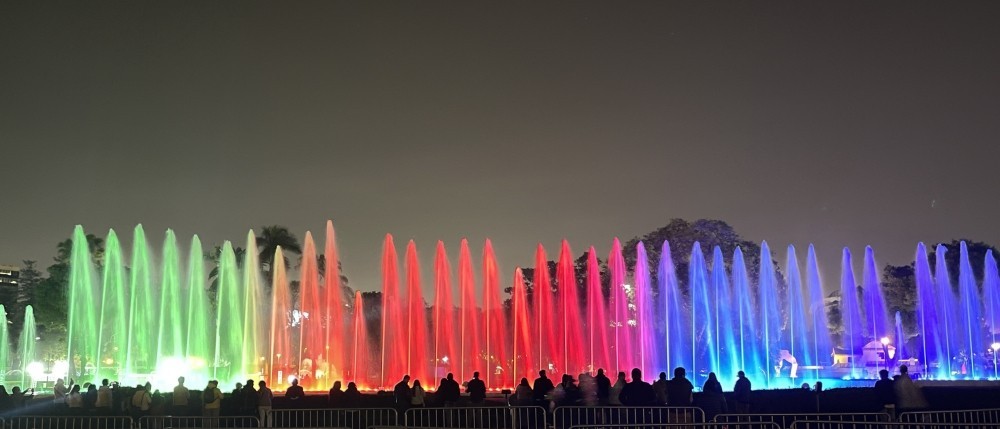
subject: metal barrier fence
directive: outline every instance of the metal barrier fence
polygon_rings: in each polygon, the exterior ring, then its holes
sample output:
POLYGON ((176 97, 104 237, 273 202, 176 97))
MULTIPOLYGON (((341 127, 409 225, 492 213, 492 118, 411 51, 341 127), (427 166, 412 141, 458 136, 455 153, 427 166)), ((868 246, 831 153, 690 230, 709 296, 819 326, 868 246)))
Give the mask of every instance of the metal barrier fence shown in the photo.
POLYGON ((458 407, 436 408, 412 408, 405 411, 404 416, 404 423, 407 428, 484 428, 515 429, 544 428, 548 427, 547 415, 543 408, 535 406, 516 407, 458 407))
MULTIPOLYGON (((699 423, 676 423, 654 424, 630 424, 612 425, 608 424, 598 425, 575 425, 567 429, 634 429, 638 428, 643 429, 732 429, 735 427, 728 423, 704 422, 699 423)), ((742 429, 781 429, 776 423, 766 422, 759 422, 757 423, 747 423, 736 426, 742 429)))
POLYGON ((214 417, 192 416, 143 416, 134 424, 134 429, 158 429, 181 428, 227 428, 260 427, 260 422, 256 417, 244 416, 226 416, 214 417))
POLYGON ((84 416, 21 416, 7 418, 3 420, 5 429, 131 429, 134 427, 133 420, 129 417, 106 417, 84 416))
POLYGON ((742 424, 753 423, 765 423, 772 422, 777 424, 781 428, 790 428, 793 422, 810 420, 823 421, 852 422, 868 422, 872 423, 885 422, 889 422, 891 419, 889 415, 885 413, 804 413, 800 414, 719 414, 714 419, 715 422, 724 423, 738 423, 742 424))
POLYGON ((897 420, 903 423, 940 423, 945 424, 976 423, 1000 423, 1000 409, 974 409, 973 410, 933 411, 905 412, 900 413, 897 420))
POLYGON ((601 425, 637 425, 683 423, 705 423, 705 414, 700 408, 694 407, 628 407, 624 406, 606 407, 568 406, 570 407, 559 407, 554 410, 554 423, 556 429, 565 429, 574 426, 601 425))
POLYGON ((396 409, 388 408, 357 408, 355 409, 272 409, 269 414, 261 416, 261 422, 265 427, 288 428, 339 428, 366 429, 376 427, 398 427, 400 423, 396 409))
POLYGON ((891 422, 854 422, 832 421, 794 421, 790 429, 1000 429, 1000 423, 913 423, 891 422))

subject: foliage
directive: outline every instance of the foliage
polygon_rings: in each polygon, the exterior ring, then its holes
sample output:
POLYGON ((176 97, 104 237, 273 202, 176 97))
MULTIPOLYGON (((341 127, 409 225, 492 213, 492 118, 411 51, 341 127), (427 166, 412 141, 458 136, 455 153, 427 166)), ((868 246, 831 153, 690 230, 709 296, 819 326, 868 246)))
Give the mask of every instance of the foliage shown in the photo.
MULTIPOLYGON (((68 307, 69 269, 70 259, 72 252, 72 238, 57 243, 54 263, 47 268, 48 277, 44 279, 36 277, 37 284, 34 288, 30 302, 34 309, 38 331, 38 335, 42 340, 39 344, 39 350, 40 356, 64 354, 66 346, 68 307)), ((103 261, 104 251, 104 240, 91 234, 87 234, 86 238, 92 260, 99 267, 103 261)))
MULTIPOLYGON (((940 243, 946 250, 945 255, 945 259, 952 285, 957 293, 959 284, 958 280, 960 271, 960 243, 965 240, 966 243, 971 267, 976 279, 977 283, 982 284, 985 258, 988 252, 992 251, 994 257, 1000 257, 1000 250, 986 243, 964 239, 962 240, 953 240, 948 243, 940 243)), ((931 247, 929 254, 929 260, 933 268, 936 255, 936 247, 931 247)))
POLYGON ((262 227, 256 237, 256 243, 258 248, 260 261, 262 270, 266 273, 270 273, 271 268, 276 251, 279 245, 286 256, 285 264, 289 266, 287 254, 301 254, 302 250, 298 240, 289 230, 287 227, 276 225, 271 225, 262 227))
MULTIPOLYGON (((645 244, 652 280, 656 278, 663 242, 669 242, 671 254, 682 289, 686 290, 688 267, 691 251, 695 242, 699 243, 709 262, 714 247, 719 246, 723 252, 727 269, 731 269, 733 253, 738 246, 743 253, 749 276, 752 280, 756 280, 759 272, 760 252, 761 248, 758 244, 744 239, 728 224, 722 220, 701 219, 691 222, 683 219, 675 218, 666 225, 640 237, 635 237, 624 244, 623 252, 627 267, 633 267, 636 261, 636 247, 640 241, 645 244)), ((773 258, 776 264, 777 258, 773 258)))
MULTIPOLYGON (((208 276, 209 280, 208 293, 209 299, 214 308, 218 291, 218 285, 219 265, 222 255, 222 246, 215 246, 213 250, 205 253, 205 259, 212 267, 208 276)), ((242 265, 245 258, 246 250, 240 247, 233 248, 238 269, 242 269, 242 265)), ((267 279, 266 284, 270 284, 270 279, 267 279)))

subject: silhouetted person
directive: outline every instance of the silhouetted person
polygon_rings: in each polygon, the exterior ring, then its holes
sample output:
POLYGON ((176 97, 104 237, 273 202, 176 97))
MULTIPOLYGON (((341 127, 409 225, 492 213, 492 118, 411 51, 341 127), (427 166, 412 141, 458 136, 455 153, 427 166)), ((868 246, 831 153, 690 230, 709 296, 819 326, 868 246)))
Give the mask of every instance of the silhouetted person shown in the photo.
POLYGON ((96 406, 97 394, 97 387, 94 383, 89 383, 86 391, 84 394, 84 408, 89 412, 87 413, 93 414, 96 406))
POLYGON ((65 403, 65 396, 68 392, 68 389, 63 379, 62 378, 58 378, 53 388, 53 403, 64 405, 65 403))
POLYGON ((260 380, 258 386, 259 388, 256 393, 257 399, 257 411, 262 427, 271 427, 272 424, 271 419, 271 412, 273 400, 273 393, 267 386, 266 382, 264 380, 260 380))
POLYGON ((908 373, 908 367, 902 364, 899 369, 899 375, 895 378, 894 385, 897 412, 901 413, 912 410, 919 410, 927 407, 928 405, 919 387, 914 384, 908 373))
POLYGON ((202 400, 204 404, 203 414, 206 419, 206 427, 218 427, 218 418, 220 414, 222 394, 218 386, 218 380, 211 380, 202 393, 202 400))
POLYGON ((486 387, 484 382, 479 377, 479 372, 474 372, 473 377, 467 384, 467 393, 469 393, 470 402, 475 405, 482 405, 486 396, 486 387))
POLYGON ((528 406, 532 405, 533 399, 533 395, 532 390, 528 382, 527 378, 521 378, 520 382, 515 390, 513 398, 513 405, 518 406, 528 406))
POLYGON ((581 405, 590 406, 597 406, 598 404, 596 388, 596 383, 593 376, 586 373, 581 373, 578 377, 578 384, 581 395, 581 405))
POLYGON ((629 406, 648 406, 655 405, 656 401, 656 395, 651 385, 642 380, 642 374, 640 369, 634 368, 631 372, 632 381, 626 384, 623 388, 619 397, 622 405, 629 406))
POLYGON ((555 388, 551 380, 547 378, 546 371, 542 370, 539 373, 539 377, 534 380, 533 389, 533 397, 536 404, 543 406, 546 402, 546 396, 555 388))
POLYGON ((5 412, 9 411, 12 408, 11 403, 11 398, 6 389, 4 385, 0 385, 0 411, 5 412))
POLYGON ((241 410, 241 415, 249 416, 252 417, 258 415, 258 397, 256 389, 254 389, 254 381, 251 379, 244 384, 242 391, 242 402, 238 404, 241 410))
POLYGON ((178 384, 174 387, 171 400, 172 402, 172 414, 178 416, 183 416, 187 415, 189 407, 189 401, 190 391, 184 386, 185 378, 180 376, 178 379, 178 384))
POLYGON ((621 393, 626 385, 626 375, 624 371, 620 371, 614 384, 610 389, 609 402, 610 405, 623 405, 620 399, 621 393))
POLYGON ((603 369, 598 369, 597 374, 594 378, 596 386, 598 405, 608 405, 611 386, 610 379, 605 374, 603 369))
POLYGON ((705 414, 706 421, 711 421, 717 414, 723 414, 728 412, 728 408, 721 384, 718 380, 715 372, 710 372, 706 381, 703 386, 700 402, 700 406, 705 414))
POLYGON ((460 399, 461 395, 461 390, 457 381, 455 381, 453 373, 448 373, 446 378, 442 379, 440 386, 436 394, 440 396, 439 400, 442 401, 445 407, 451 407, 456 406, 460 399))
POLYGON ((876 397, 882 407, 892 415, 892 412, 895 407, 895 394, 893 382, 889 377, 889 371, 884 369, 879 371, 880 379, 874 384, 874 389, 876 397))
POLYGON ((140 421, 142 417, 149 415, 150 408, 152 404, 152 398, 149 392, 144 385, 138 385, 135 392, 131 398, 131 407, 132 417, 134 421, 140 421))
POLYGON ((243 383, 237 382, 234 389, 230 394, 230 403, 231 405, 227 405, 227 414, 232 413, 238 415, 242 414, 242 408, 244 399, 243 388, 243 383))
POLYGON ((292 385, 286 390, 285 397, 294 403, 300 401, 305 395, 304 390, 299 384, 298 379, 292 378, 292 385))
POLYGON ((34 396, 34 392, 33 388, 26 391, 22 391, 18 386, 12 387, 11 396, 11 401, 15 409, 24 408, 26 400, 34 396))
POLYGON ((328 401, 330 406, 334 408, 338 408, 343 406, 344 393, 341 387, 342 386, 341 381, 335 381, 329 391, 328 401))
POLYGON ((674 370, 674 376, 667 385, 667 399, 670 406, 686 407, 692 405, 693 395, 693 385, 686 377, 686 371, 683 367, 679 367, 674 370))
POLYGON ((419 380, 414 380, 413 386, 411 392, 411 398, 410 405, 414 407, 425 407, 426 393, 421 384, 419 380))
POLYGON ((568 374, 563 374, 560 383, 555 389, 553 396, 553 403, 557 406, 574 406, 579 405, 582 396, 579 387, 575 384, 572 376, 568 374))
POLYGON ((750 408, 751 386, 750 380, 746 378, 744 371, 739 371, 737 380, 734 387, 734 397, 736 408, 735 412, 742 414, 748 413, 750 408))
POLYGON ((95 404, 95 411, 98 416, 108 416, 112 415, 112 409, 113 397, 111 388, 110 388, 108 379, 103 379, 101 385, 98 389, 95 404))
POLYGON ((344 407, 349 408, 356 408, 360 406, 362 396, 355 382, 349 382, 347 388, 344 393, 343 398, 344 407))
POLYGON ((410 406, 411 388, 409 384, 410 379, 410 375, 404 375, 401 381, 400 381, 394 386, 393 395, 395 403, 397 409, 404 410, 410 406))
POLYGON ((654 381, 652 385, 656 396, 657 405, 664 405, 668 403, 667 392, 668 381, 666 372, 660 372, 658 379, 654 381))
POLYGON ((716 375, 714 372, 710 372, 706 381, 703 385, 702 392, 709 393, 722 394, 723 390, 721 384, 718 380, 716 375))

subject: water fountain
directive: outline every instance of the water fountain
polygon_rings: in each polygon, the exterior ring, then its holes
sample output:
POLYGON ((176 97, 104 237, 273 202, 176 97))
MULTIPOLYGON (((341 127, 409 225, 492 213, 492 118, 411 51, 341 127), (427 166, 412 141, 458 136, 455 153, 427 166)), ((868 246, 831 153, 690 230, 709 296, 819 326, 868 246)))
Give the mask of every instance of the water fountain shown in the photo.
MULTIPOLYGON (((738 247, 729 258, 715 245, 708 261, 699 242, 690 249, 671 249, 670 243, 637 243, 634 264, 627 266, 618 239, 612 243, 605 271, 593 247, 588 249, 585 268, 578 268, 568 242, 562 241, 557 261, 551 264, 542 245, 536 247, 534 275, 526 279, 518 267, 509 278, 498 264, 490 240, 485 242, 477 276, 468 242, 461 241, 455 273, 443 242, 436 243, 432 273, 422 273, 416 242, 407 242, 401 263, 391 234, 383 241, 381 309, 371 308, 361 293, 346 294, 340 276, 333 226, 328 222, 322 256, 311 233, 306 233, 294 283, 282 248, 262 267, 254 234, 249 232, 242 252, 226 241, 207 267, 200 242, 195 235, 186 254, 169 229, 155 258, 141 226, 135 227, 129 259, 114 230, 108 233, 103 261, 92 262, 82 227, 75 229, 70 276, 69 371, 77 380, 118 379, 129 383, 148 380, 161 386, 182 373, 194 384, 215 378, 227 383, 254 378, 266 379, 279 390, 296 377, 309 389, 326 389, 335 380, 354 381, 364 388, 385 388, 406 374, 432 386, 449 371, 466 381, 478 370, 491 389, 508 388, 543 368, 553 377, 605 369, 609 374, 640 367, 647 376, 683 365, 698 383, 711 370, 727 383, 741 369, 764 386, 791 386, 805 378, 865 378, 861 349, 884 336, 892 339, 898 356, 918 359, 923 374, 938 378, 985 376, 983 368, 954 358, 961 352, 983 355, 987 342, 996 342, 1000 320, 1000 281, 992 253, 986 256, 981 292, 963 243, 957 283, 948 275, 943 246, 937 247, 933 271, 923 244, 917 246, 915 266, 918 342, 907 344, 900 314, 888 314, 873 250, 866 247, 861 285, 856 281, 850 250, 843 249, 839 293, 825 293, 815 251, 810 245, 803 273, 794 246, 788 247, 783 266, 775 263, 766 242, 752 260, 738 247), (827 302, 837 301, 836 332, 828 331, 827 302), (684 251, 687 273, 678 273, 672 252, 684 251), (659 260, 648 260, 647 246, 661 246, 659 260), (809 368, 790 378, 788 363, 809 368), (424 279, 434 284, 425 298, 424 279), (509 302, 501 291, 511 285, 509 302)), ((19 350, 20 362, 34 362, 33 343, 23 330, 19 350)))

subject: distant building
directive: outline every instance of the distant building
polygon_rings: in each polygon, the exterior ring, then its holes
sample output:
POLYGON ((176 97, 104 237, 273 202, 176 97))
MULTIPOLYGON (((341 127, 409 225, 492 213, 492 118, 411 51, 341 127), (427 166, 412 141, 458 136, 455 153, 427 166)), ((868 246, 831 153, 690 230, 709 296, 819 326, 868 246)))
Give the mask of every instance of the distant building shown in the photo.
POLYGON ((0 287, 7 288, 12 288, 16 289, 18 287, 19 281, 20 268, 18 266, 8 265, 0 265, 0 287))

